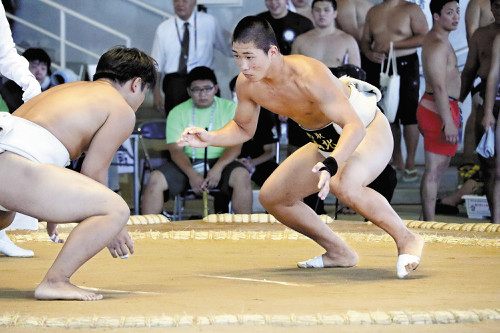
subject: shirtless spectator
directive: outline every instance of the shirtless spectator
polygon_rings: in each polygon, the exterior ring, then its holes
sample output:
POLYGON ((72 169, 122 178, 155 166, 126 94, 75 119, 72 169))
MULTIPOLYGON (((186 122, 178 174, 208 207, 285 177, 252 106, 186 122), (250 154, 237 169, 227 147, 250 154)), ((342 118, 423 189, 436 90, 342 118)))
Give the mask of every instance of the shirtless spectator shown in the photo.
MULTIPOLYGON (((497 34, 493 43, 492 52, 492 60, 487 80, 487 84, 485 96, 483 124, 484 128, 497 125, 500 120, 498 116, 500 112, 500 34, 497 34)), ((496 174, 494 188, 494 194, 493 207, 491 210, 492 216, 492 223, 500 223, 500 140, 500 126, 496 126, 495 134, 496 164, 496 174)))
POLYGON ((425 169, 422 179, 420 191, 422 206, 422 212, 421 219, 427 221, 435 221, 435 206, 441 177, 451 161, 451 157, 455 155, 458 145, 458 131, 460 112, 457 101, 460 91, 460 75, 457 65, 457 58, 453 47, 448 39, 450 32, 457 29, 460 17, 460 11, 458 0, 431 0, 430 9, 433 19, 433 27, 424 40, 422 48, 422 59, 425 82, 425 93, 420 101, 417 113, 419 127, 424 139, 425 161, 425 169))
POLYGON ((75 82, 56 86, 29 100, 12 114, 4 112, 0 115, 0 229, 8 227, 17 212, 43 220, 57 223, 80 222, 71 232, 55 261, 35 291, 35 298, 45 300, 59 299, 74 300, 99 300, 102 296, 77 287, 70 282, 71 275, 87 261, 107 246, 112 256, 125 258, 129 253, 133 253, 133 242, 125 227, 130 215, 130 209, 127 204, 118 194, 107 188, 107 174, 110 163, 118 148, 131 134, 135 126, 136 118, 135 113, 144 100, 149 89, 153 89, 156 78, 156 63, 150 56, 136 49, 117 47, 105 53, 99 60, 93 82, 75 82), (85 150, 86 154, 80 173, 64 168, 70 161, 78 158, 85 150))
POLYGON ((362 51, 368 59, 362 65, 367 75, 367 81, 378 87, 381 63, 386 60, 389 49, 390 42, 393 42, 397 59, 397 70, 401 80, 399 105, 394 123, 391 125, 394 142, 394 150, 392 158, 392 165, 400 170, 404 170, 403 181, 418 181, 418 174, 415 164, 415 158, 419 137, 419 133, 416 116, 416 110, 418 105, 420 80, 419 71, 419 61, 417 53, 417 48, 422 45, 423 40, 428 31, 428 26, 424 13, 418 5, 402 0, 384 0, 383 2, 371 8, 368 12, 366 19, 361 46, 362 51), (403 132, 407 154, 406 161, 403 161, 401 146, 401 125, 403 125, 403 132))
MULTIPOLYGON (((479 95, 479 91, 480 85, 478 85, 471 90, 471 111, 469 116, 467 119, 464 134, 463 163, 460 168, 464 170, 471 169, 475 164, 475 142, 475 126, 477 110, 483 102, 482 98, 479 95)), ((490 0, 472 0, 468 3, 465 15, 465 20, 467 40, 469 42, 474 32, 479 28, 490 24, 494 22, 494 18, 491 11, 490 0)))
POLYGON ((354 37, 359 44, 361 43, 365 22, 367 13, 370 8, 374 6, 373 2, 369 0, 337 0, 338 8, 338 14, 336 18, 337 25, 340 29, 354 37))
POLYGON ((292 46, 292 54, 302 54, 314 58, 323 62, 329 68, 337 67, 346 64, 352 64, 361 68, 361 63, 359 49, 357 42, 352 36, 335 27, 335 19, 337 16, 337 4, 336 0, 314 0, 312 4, 312 12, 315 29, 309 31, 297 37, 292 46))
POLYGON ((469 41, 474 33, 478 28, 483 27, 490 24, 494 22, 494 18, 491 9, 490 4, 490 0, 470 0, 467 6, 465 14, 465 21, 467 37, 467 41, 469 41))
MULTIPOLYGON (((497 34, 500 33, 500 0, 490 0, 491 11, 495 19, 494 22, 484 27, 477 29, 469 42, 469 51, 467 57, 466 63, 462 72, 461 79, 460 101, 464 101, 472 89, 475 80, 479 77, 481 80, 479 92, 480 97, 484 100, 486 88, 486 83, 491 64, 492 56, 492 48, 493 42, 497 34)), ((495 158, 493 157, 488 159, 478 156, 484 176, 485 192, 490 207, 494 207, 493 192, 493 186, 495 179, 495 158)), ((485 127, 482 124, 484 112, 483 106, 479 105, 476 112, 474 129, 475 133, 475 145, 477 145, 485 131, 485 127)))

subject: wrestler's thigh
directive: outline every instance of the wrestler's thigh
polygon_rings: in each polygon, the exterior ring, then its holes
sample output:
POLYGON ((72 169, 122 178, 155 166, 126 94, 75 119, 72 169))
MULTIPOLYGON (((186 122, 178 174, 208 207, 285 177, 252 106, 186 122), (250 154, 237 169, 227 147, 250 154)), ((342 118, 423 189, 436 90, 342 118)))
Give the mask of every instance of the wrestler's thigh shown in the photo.
POLYGON ((318 174, 313 173, 312 169, 315 164, 324 159, 318 151, 317 145, 309 143, 297 150, 280 164, 275 171, 271 174, 263 185, 261 191, 267 192, 268 191, 275 196, 279 196, 285 199, 289 199, 294 200, 301 199, 308 195, 318 191, 317 186, 319 179, 318 174))
POLYGON ((342 179, 338 177, 334 177, 333 182, 348 179, 352 182, 364 186, 369 184, 378 177, 385 168, 389 162, 393 151, 393 140, 389 124, 383 113, 377 112, 376 117, 367 128, 365 137, 354 152, 341 167, 339 174, 342 179))
POLYGON ((79 173, 60 167, 52 165, 35 163, 13 153, 2 153, 0 157, 0 205, 10 210, 15 211, 44 220, 48 220, 52 222, 65 222, 80 221, 90 216, 103 215, 116 208, 123 209, 123 199, 103 185, 79 173))

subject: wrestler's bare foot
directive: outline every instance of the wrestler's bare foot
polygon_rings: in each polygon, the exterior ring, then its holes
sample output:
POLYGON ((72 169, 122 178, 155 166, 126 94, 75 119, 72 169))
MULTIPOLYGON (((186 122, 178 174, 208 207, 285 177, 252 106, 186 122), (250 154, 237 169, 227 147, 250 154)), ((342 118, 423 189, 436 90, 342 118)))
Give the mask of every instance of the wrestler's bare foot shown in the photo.
POLYGON ((419 235, 411 232, 409 232, 408 236, 405 241, 398 245, 398 254, 399 256, 398 261, 398 265, 400 264, 399 260, 402 255, 406 255, 415 256, 418 260, 418 261, 414 260, 410 260, 404 267, 406 270, 406 274, 402 274, 405 276, 401 276, 398 268, 398 275, 400 278, 405 277, 412 271, 418 267, 420 258, 422 254, 423 248, 425 243, 423 238, 419 235))
POLYGON ((50 282, 44 279, 40 284, 35 291, 35 298, 39 300, 70 300, 91 301, 100 300, 104 297, 100 294, 96 294, 85 290, 78 287, 74 285, 68 281, 64 281, 50 282))
POLYGON ((322 255, 323 263, 325 268, 334 267, 352 267, 358 264, 359 258, 356 252, 351 249, 346 249, 339 253, 332 253, 328 252, 322 255))

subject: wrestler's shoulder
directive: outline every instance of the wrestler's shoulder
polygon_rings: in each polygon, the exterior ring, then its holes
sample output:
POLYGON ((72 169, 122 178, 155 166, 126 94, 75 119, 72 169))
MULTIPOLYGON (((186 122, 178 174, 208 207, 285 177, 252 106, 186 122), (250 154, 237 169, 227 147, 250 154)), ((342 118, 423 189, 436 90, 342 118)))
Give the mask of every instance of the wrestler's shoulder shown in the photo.
POLYGON ((313 79, 319 75, 323 71, 330 72, 324 63, 314 58, 302 55, 290 55, 285 57, 287 66, 290 68, 291 72, 302 77, 307 78, 311 78, 313 79))

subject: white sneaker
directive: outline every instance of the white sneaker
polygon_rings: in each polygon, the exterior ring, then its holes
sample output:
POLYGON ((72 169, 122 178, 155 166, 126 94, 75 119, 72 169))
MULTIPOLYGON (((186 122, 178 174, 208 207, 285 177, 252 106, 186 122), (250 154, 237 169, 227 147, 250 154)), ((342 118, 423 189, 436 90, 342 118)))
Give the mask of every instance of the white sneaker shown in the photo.
POLYGON ((35 253, 31 250, 24 249, 19 247, 10 240, 8 236, 4 233, 0 232, 0 253, 11 257, 33 257, 35 253))

